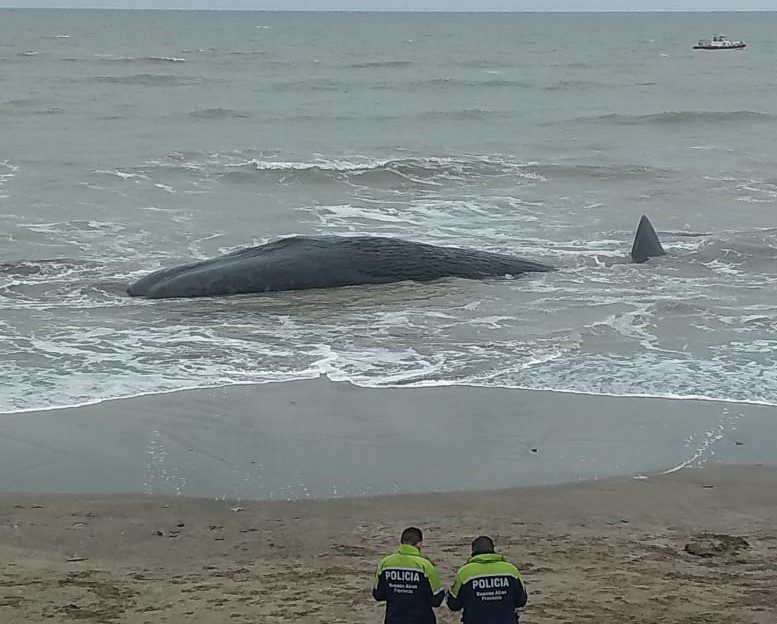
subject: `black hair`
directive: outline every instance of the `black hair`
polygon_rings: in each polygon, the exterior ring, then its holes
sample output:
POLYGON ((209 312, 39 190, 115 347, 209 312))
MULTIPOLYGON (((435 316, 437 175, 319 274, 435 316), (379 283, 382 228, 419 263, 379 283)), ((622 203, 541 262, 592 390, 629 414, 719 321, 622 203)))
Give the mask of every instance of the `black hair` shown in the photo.
POLYGON ((490 553, 494 553, 495 546, 493 541, 489 536, 482 535, 474 539, 471 545, 473 555, 490 553))
POLYGON ((419 528, 413 527, 408 527, 402 532, 400 540, 401 544, 408 544, 414 546, 423 541, 423 536, 422 532, 419 528))

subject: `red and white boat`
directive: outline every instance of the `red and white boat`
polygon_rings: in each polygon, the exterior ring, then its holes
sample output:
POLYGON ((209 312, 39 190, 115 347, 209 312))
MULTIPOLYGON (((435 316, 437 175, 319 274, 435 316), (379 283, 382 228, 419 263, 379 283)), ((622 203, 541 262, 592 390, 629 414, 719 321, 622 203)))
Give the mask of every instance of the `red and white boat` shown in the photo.
POLYGON ((711 39, 700 39, 697 44, 693 46, 693 49, 710 50, 738 50, 743 49, 747 46, 742 40, 730 40, 724 35, 714 34, 711 39))

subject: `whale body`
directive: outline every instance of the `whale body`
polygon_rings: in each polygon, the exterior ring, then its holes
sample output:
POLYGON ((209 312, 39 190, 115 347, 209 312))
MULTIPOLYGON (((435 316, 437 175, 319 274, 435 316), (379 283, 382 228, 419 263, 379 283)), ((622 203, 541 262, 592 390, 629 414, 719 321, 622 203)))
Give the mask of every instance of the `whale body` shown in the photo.
POLYGON ((127 288, 129 295, 154 298, 196 297, 270 292, 367 284, 380 284, 409 280, 422 282, 447 277, 475 279, 554 270, 549 265, 508 255, 460 248, 438 246, 395 238, 370 236, 347 237, 337 236, 295 236, 274 241, 264 245, 240 250, 216 258, 152 272, 127 288))
MULTIPOLYGON (((128 287, 129 295, 157 299, 227 295, 388 283, 408 280, 422 282, 447 277, 477 279, 555 270, 550 265, 509 255, 462 248, 439 246, 396 238, 372 236, 292 236, 259 246, 243 249, 211 259, 153 272, 128 287)), ((639 263, 665 254, 654 228, 647 217, 643 215, 639 223, 630 255, 633 261, 639 263)))

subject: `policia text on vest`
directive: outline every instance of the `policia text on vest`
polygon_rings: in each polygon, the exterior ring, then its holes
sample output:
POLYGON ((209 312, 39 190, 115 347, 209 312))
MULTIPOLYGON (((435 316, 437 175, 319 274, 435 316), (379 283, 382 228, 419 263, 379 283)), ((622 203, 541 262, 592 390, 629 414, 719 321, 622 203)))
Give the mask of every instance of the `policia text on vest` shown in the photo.
POLYGON ((450 609, 454 611, 463 610, 462 624, 516 624, 519 617, 517 609, 524 606, 527 600, 525 587, 517 567, 506 561, 502 555, 495 553, 494 544, 490 537, 481 536, 472 541, 472 557, 458 570, 452 587, 448 594, 447 603, 450 609))
MULTIPOLYGON (((516 624, 518 617, 517 609, 525 605, 527 599, 524 585, 517 568, 495 552, 493 542, 489 537, 481 536, 472 542, 472 556, 457 573, 453 586, 448 594, 447 604, 452 611, 463 611, 462 624, 516 624)), ((382 559, 377 568, 373 594, 376 600, 386 602, 385 624, 437 624, 433 609, 441 605, 445 594, 433 564, 420 554, 422 532, 413 526, 403 532, 397 552, 382 559)))
POLYGON ((433 564, 419 553, 423 537, 420 529, 411 526, 403 531, 397 552, 382 559, 377 567, 373 595, 376 600, 386 602, 385 624, 437 624, 433 609, 441 605, 445 596, 438 574, 433 564))

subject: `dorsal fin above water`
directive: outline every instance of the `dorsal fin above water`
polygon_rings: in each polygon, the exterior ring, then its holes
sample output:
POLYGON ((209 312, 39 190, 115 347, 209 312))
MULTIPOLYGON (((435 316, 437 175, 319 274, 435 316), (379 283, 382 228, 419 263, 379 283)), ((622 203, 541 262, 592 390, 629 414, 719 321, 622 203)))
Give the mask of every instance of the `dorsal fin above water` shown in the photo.
POLYGON ((647 216, 642 215, 638 226, 636 232, 632 249, 630 254, 633 261, 637 263, 645 262, 648 258, 665 255, 665 252, 651 223, 647 216))

